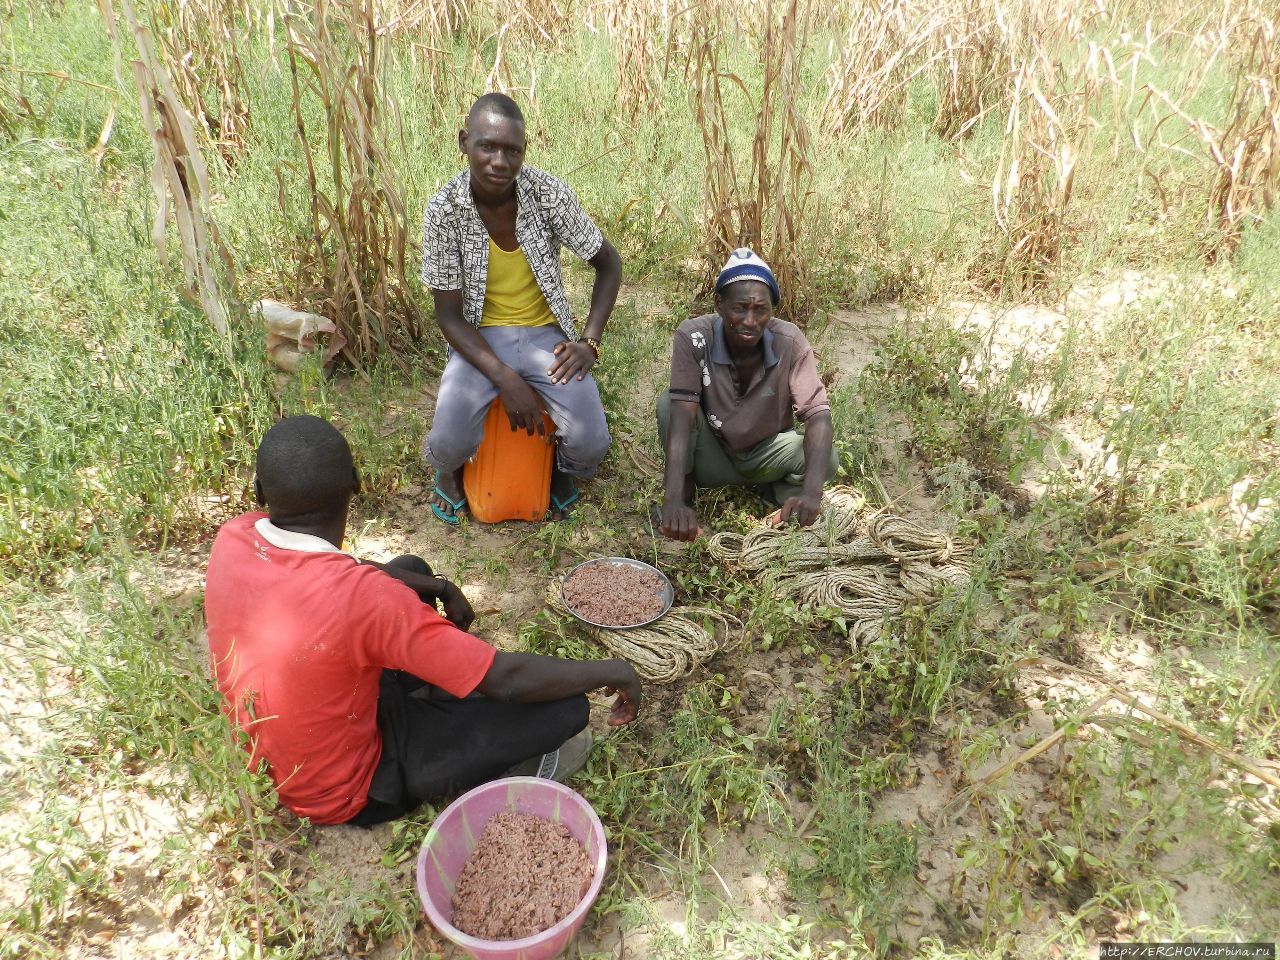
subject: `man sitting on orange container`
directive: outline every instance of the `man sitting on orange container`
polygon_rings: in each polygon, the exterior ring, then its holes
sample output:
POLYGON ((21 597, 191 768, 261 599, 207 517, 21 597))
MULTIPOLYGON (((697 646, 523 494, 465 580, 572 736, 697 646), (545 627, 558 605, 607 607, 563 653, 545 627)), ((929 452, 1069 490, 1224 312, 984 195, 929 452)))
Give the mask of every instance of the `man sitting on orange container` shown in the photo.
POLYGON ((435 470, 432 510, 440 520, 455 525, 466 506, 461 467, 477 453, 490 404, 500 397, 512 429, 545 435, 544 408, 555 427, 557 447, 549 494, 555 517, 564 516, 579 496, 576 481, 593 477, 611 442, 599 393, 590 371, 599 358, 603 331, 614 305, 621 280, 621 258, 579 204, 572 190, 559 179, 524 165, 526 142, 524 117, 512 98, 496 93, 480 97, 472 107, 457 142, 469 165, 431 198, 425 211, 422 280, 432 291, 437 322, 451 349, 441 380, 432 425, 423 445, 423 457, 435 470), (561 276, 560 246, 591 264, 595 271, 589 312, 580 338, 575 327, 561 276))
POLYGON ((228 716, 246 735, 253 764, 264 759, 283 805, 316 823, 369 825, 399 817, 428 799, 464 790, 508 772, 562 780, 583 765, 591 744, 587 692, 602 688, 618 693, 608 723, 630 723, 640 709, 641 689, 635 671, 625 660, 577 661, 524 653, 500 652, 467 631, 474 611, 456 584, 434 574, 422 559, 408 555, 383 564, 359 560, 341 550, 350 503, 360 486, 348 443, 333 426, 314 416, 283 419, 265 434, 258 451, 255 493, 268 512, 247 513, 225 524, 217 535, 206 574, 205 611, 213 672, 228 716))

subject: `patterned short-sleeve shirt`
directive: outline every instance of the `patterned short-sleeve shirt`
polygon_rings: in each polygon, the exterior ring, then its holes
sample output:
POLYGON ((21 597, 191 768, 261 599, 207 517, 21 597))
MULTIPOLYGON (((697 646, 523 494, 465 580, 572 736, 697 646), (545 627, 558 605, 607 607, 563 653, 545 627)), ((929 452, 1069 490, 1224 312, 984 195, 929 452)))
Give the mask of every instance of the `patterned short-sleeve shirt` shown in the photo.
MULTIPOLYGON (((517 202, 516 237, 535 278, 558 324, 570 341, 578 338, 561 274, 560 251, 562 245, 583 260, 590 260, 599 250, 605 238, 583 209, 572 190, 560 180, 540 170, 524 166, 516 179, 517 202)), ((470 170, 463 170, 435 194, 425 207, 421 280, 430 289, 463 291, 464 320, 478 328, 482 318, 489 254, 489 234, 479 216, 470 189, 470 170)))

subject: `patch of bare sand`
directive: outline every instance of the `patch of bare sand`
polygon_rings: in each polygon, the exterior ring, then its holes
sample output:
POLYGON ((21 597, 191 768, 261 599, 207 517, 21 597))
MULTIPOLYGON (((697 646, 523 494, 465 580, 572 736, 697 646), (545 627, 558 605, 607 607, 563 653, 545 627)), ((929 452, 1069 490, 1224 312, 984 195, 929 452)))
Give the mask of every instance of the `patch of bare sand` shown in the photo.
MULTIPOLYGON (((1005 720, 987 712, 980 697, 969 704, 983 726, 959 728, 946 717, 912 758, 899 787, 877 797, 875 821, 897 823, 919 830, 916 889, 903 900, 901 934, 909 948, 940 931, 961 939, 973 939, 989 922, 1031 944, 1062 933, 1062 917, 1074 917, 1087 943, 1119 938, 1151 919, 1119 910, 1125 899, 1107 896, 1118 871, 1159 878, 1169 886, 1182 924, 1191 931, 1273 930, 1280 924, 1280 909, 1229 878, 1234 870, 1231 855, 1206 821, 1170 815, 1168 822, 1148 825, 1162 850, 1147 864, 1121 834, 1142 827, 1140 819, 1112 833, 1106 811, 1125 809, 1122 789, 1104 769, 1093 769, 1099 794, 1083 801, 1068 771, 1094 762, 1079 752, 1085 743, 1112 735, 1112 728, 1087 723, 1038 756, 1023 756, 1046 742, 1106 689, 1078 676, 1047 671, 1031 663, 1012 678, 1018 712, 1005 720), (1053 845, 1080 845, 1084 853, 1119 863, 1086 868, 1062 882, 1053 880, 1053 845), (990 909, 1016 895, 1017 913, 992 918, 990 909), (1017 818, 1000 829, 1017 832, 1002 838, 995 824, 1003 811, 1014 811, 1017 818), (996 777, 992 784, 971 791, 987 777, 996 777), (1083 815, 1079 804, 1086 803, 1092 814, 1083 815)), ((1141 701, 1159 704, 1148 688, 1168 667, 1140 634, 1124 634, 1103 645, 1086 637, 1078 643, 1088 669, 1125 681, 1141 701)), ((1274 811, 1255 803, 1256 831, 1261 838, 1274 811)), ((1103 719, 1128 713, 1114 702, 1099 713, 1103 719)), ((1238 790, 1238 775, 1226 770, 1222 785, 1238 790)), ((1183 784, 1151 785, 1175 798, 1183 784)), ((1154 747, 1140 735, 1135 742, 1140 750, 1154 747)))
MULTIPOLYGON (((85 628, 78 611, 66 598, 45 597, 40 609, 18 607, 19 635, 13 638, 0 673, 0 695, 6 704, 5 723, 0 729, 0 774, 12 788, 0 813, 0 909, 16 911, 38 890, 48 897, 64 883, 68 898, 54 917, 45 912, 39 928, 41 935, 53 935, 68 960, 129 956, 181 958, 208 954, 217 947, 200 907, 218 898, 217 886, 196 875, 179 881, 188 892, 168 896, 168 848, 176 842, 212 849, 214 835, 198 835, 202 808, 195 802, 179 804, 163 779, 170 774, 164 765, 136 771, 120 756, 69 761, 59 756, 68 749, 84 750, 85 744, 63 744, 57 713, 77 697, 75 676, 55 658, 61 639, 85 628), (51 754, 47 764, 38 759, 42 751, 51 754)), ((179 597, 201 578, 200 569, 172 559, 170 593, 179 597)))
MULTIPOLYGON (((1191 280, 1171 274, 1143 274, 1136 271, 1124 271, 1114 275, 1093 278, 1072 288, 1058 304, 1002 304, 987 302, 954 301, 938 308, 952 328, 975 334, 982 345, 982 352, 970 359, 961 373, 970 384, 985 369, 1007 373, 1018 363, 1031 372, 1013 398, 1031 417, 1043 414, 1055 388, 1052 381, 1063 350, 1069 343, 1093 345, 1125 317, 1124 311, 1157 302, 1173 293, 1235 297, 1236 291, 1212 276, 1191 280)), ((1099 436, 1069 418, 1051 425, 1058 442, 1047 446, 1045 466, 1034 473, 1041 474, 1056 469, 1076 469, 1096 462, 1112 473, 1099 436)), ((1043 485, 1034 480, 1029 485, 1034 496, 1040 493, 1043 485)))
MULTIPOLYGON (((1053 305, 1029 303, 1015 304, 984 302, 954 301, 940 308, 950 325, 957 329, 975 333, 984 345, 983 354, 975 359, 975 368, 988 367, 1006 371, 1019 359, 1039 363, 1053 359, 1070 335, 1088 340, 1101 336, 1118 319, 1124 309, 1155 301, 1188 286, 1188 282, 1171 274, 1147 275, 1131 270, 1116 275, 1091 279, 1072 288, 1061 301, 1053 305)), ((1221 285, 1208 278, 1189 285, 1196 289, 1216 289, 1221 285)), ((1037 411, 1036 397, 1024 397, 1029 412, 1037 411)))
POLYGON ((834 380, 838 383, 854 380, 875 361, 878 345, 893 328, 908 323, 911 315, 906 307, 895 303, 871 304, 854 310, 834 310, 822 328, 814 337, 812 345, 822 368, 835 370, 834 380))
POLYGON ((704 923, 717 921, 728 915, 740 922, 772 923, 796 911, 797 905, 786 892, 785 875, 775 863, 783 848, 777 826, 755 820, 739 830, 708 829, 698 864, 682 861, 662 867, 652 876, 635 876, 635 882, 647 895, 630 899, 633 908, 588 924, 575 943, 576 956, 638 958, 649 956, 660 942, 690 938, 689 921, 704 923))
MULTIPOLYGON (((925 934, 969 941, 980 928, 990 890, 964 859, 965 848, 985 841, 978 812, 966 805, 954 816, 946 810, 961 788, 1044 736, 1054 723, 1042 708, 1044 691, 1027 687, 1021 694, 1025 712, 1017 723, 1000 728, 998 713, 988 710, 990 723, 1007 741, 981 763, 963 764, 955 746, 964 736, 942 728, 911 757, 900 787, 878 797, 875 818, 921 828, 919 890, 903 905, 903 937, 912 944, 925 934)), ((526 539, 536 535, 539 525, 510 524, 447 529, 431 516, 422 484, 409 484, 384 507, 353 524, 352 540, 357 553, 383 560, 407 551, 425 556, 443 573, 463 580, 480 616, 476 629, 504 647, 513 645, 519 626, 541 610, 544 578, 528 569, 526 539)), ((70 956, 174 956, 207 954, 211 942, 196 918, 211 915, 216 890, 166 903, 157 900, 164 885, 157 848, 172 831, 171 818, 198 823, 197 811, 166 808, 148 814, 146 797, 112 796, 114 806, 142 805, 142 812, 120 824, 134 840, 117 832, 99 833, 102 843, 120 847, 116 900, 128 901, 122 906, 93 906, 86 915, 84 942, 72 945, 70 956)), ((682 936, 692 897, 696 914, 706 920, 728 907, 747 919, 764 920, 795 911, 780 874, 768 865, 780 837, 772 824, 755 823, 706 837, 708 857, 693 889, 662 889, 662 872, 635 865, 635 879, 650 890, 652 922, 619 934, 619 923, 610 917, 590 920, 578 950, 641 957, 654 936, 666 932, 682 936)), ((776 706, 797 695, 800 684, 818 693, 827 689, 827 679, 819 664, 789 649, 718 658, 709 669, 722 671, 732 695, 732 721, 742 733, 762 732, 776 706)), ((389 869, 380 860, 391 839, 390 826, 365 831, 348 828, 314 828, 308 832, 310 870, 344 878, 356 890, 409 889, 413 860, 389 869)), ((911 322, 904 308, 891 305, 835 316, 814 343, 841 380, 858 376, 873 359, 880 339, 894 324, 911 322)), ((1061 344, 1061 327, 1052 311, 1025 310, 1011 319, 971 304, 968 319, 985 317, 1001 358, 1014 356, 1022 336, 1044 357, 1061 344)), ((1210 923, 1229 904, 1230 887, 1213 873, 1196 870, 1197 857, 1188 851, 1159 865, 1184 877, 1178 904, 1189 921, 1210 923)), ((1026 803, 1027 815, 1050 821, 1061 814, 1061 798, 1055 794, 1061 759, 1052 755, 1017 769, 1005 785, 1026 803)), ((929 482, 913 459, 905 456, 901 476, 882 478, 893 500, 917 517, 937 516, 937 503, 929 494, 929 482)), ((164 562, 167 596, 185 598, 201 588, 205 547, 164 562)), ((1038 888, 1028 891, 1032 924, 1071 906, 1062 896, 1038 888)), ((647 722, 653 723, 681 701, 679 690, 656 691, 647 722)), ((1151 662, 1113 662, 1100 655, 1097 667, 1149 673, 1151 662)), ((649 392, 637 390, 631 412, 638 423, 651 416, 649 392)), ((792 819, 803 824, 809 809, 802 799, 792 799, 792 819)), ((39 715, 19 735, 23 744, 38 735, 39 715)), ((375 949, 374 956, 390 956, 400 945, 391 940, 375 949)), ((0 677, 0 697, 15 689, 8 677, 0 677)), ((430 395, 411 401, 429 414, 430 395)), ((107 821, 94 815, 87 822, 100 832, 107 821)), ((418 928, 424 945, 434 943, 428 930, 418 928)))
POLYGON ((26 666, 31 655, 22 641, 8 640, 0 671, 0 702, 4 703, 3 722, 0 726, 0 777, 7 786, 5 798, 0 804, 0 909, 7 913, 19 909, 25 900, 40 854, 31 845, 37 839, 28 834, 27 826, 38 818, 42 800, 38 787, 28 781, 36 756, 53 745, 53 738, 47 727, 51 710, 48 702, 35 695, 36 679, 26 666))

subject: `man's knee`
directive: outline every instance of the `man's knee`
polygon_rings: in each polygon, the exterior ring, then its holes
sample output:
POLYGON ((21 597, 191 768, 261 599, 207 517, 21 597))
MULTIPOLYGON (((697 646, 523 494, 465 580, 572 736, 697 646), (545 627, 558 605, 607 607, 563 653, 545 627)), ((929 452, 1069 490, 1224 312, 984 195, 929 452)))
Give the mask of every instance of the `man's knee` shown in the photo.
POLYGON ((422 444, 422 456, 427 463, 439 469, 455 470, 475 454, 483 437, 485 417, 497 392, 484 377, 468 365, 454 367, 461 359, 455 356, 450 358, 441 381, 430 429, 422 444))
POLYGON ((747 461, 753 466, 743 472, 753 480, 770 482, 783 477, 797 476, 802 478, 806 471, 806 462, 804 454, 804 436, 796 431, 787 431, 765 441, 748 455, 747 461))
POLYGON ((465 421, 451 421, 437 414, 422 447, 422 456, 425 461, 438 469, 449 470, 457 469, 475 454, 483 434, 471 435, 465 429, 465 421))
POLYGON ((558 719, 562 725, 561 729, 565 731, 562 739, 568 739, 588 726, 590 715, 590 704, 585 694, 567 698, 557 703, 558 719))
MULTIPOLYGON (((790 442, 787 448, 787 456, 783 459, 790 462, 791 468, 788 472, 802 479, 808 471, 808 466, 804 454, 804 434, 794 433, 787 437, 790 442)), ((824 462, 820 461, 825 483, 834 479, 838 474, 840 463, 838 451, 833 441, 824 462)))
POLYGON ((590 470, 594 471, 604 459, 611 444, 611 437, 606 428, 597 432, 593 432, 577 437, 575 442, 563 446, 560 452, 563 465, 577 471, 590 470))
MULTIPOLYGON (((695 405, 693 420, 688 435, 686 451, 686 467, 691 474, 697 471, 697 459, 696 454, 699 444, 713 442, 723 448, 715 434, 710 429, 706 421, 706 416, 699 405, 695 405)), ((657 397, 655 407, 655 417, 657 424, 660 445, 665 457, 673 405, 669 393, 664 389, 657 397)))
POLYGON ((557 459, 562 469, 572 474, 586 476, 592 474, 606 456, 612 442, 602 405, 597 403, 594 408, 588 407, 566 417, 562 417, 563 422, 557 425, 557 459))

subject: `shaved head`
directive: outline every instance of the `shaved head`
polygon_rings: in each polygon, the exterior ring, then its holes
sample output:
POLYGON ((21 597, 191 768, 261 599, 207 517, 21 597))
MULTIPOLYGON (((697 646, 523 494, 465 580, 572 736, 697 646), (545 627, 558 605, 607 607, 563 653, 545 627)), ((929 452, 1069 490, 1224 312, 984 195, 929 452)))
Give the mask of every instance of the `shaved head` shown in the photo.
POLYGON ((468 112, 466 122, 466 129, 471 130, 475 119, 482 115, 491 114, 517 123, 523 128, 525 124, 525 119, 517 103, 510 97, 504 94, 495 92, 483 95, 476 100, 468 112))
POLYGON ((268 430, 258 447, 256 485, 260 497, 270 509, 272 517, 327 516, 345 511, 350 498, 358 489, 358 480, 350 448, 342 434, 328 422, 315 416, 301 415, 284 419, 268 430))

